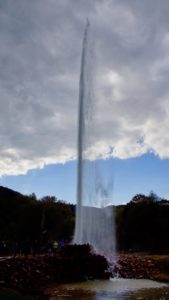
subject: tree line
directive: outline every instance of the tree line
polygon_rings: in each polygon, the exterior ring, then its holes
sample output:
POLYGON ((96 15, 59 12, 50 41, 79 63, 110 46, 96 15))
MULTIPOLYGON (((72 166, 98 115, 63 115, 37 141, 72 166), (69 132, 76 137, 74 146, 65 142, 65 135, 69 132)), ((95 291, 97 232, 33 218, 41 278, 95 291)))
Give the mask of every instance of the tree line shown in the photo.
POLYGON ((127 205, 116 207, 116 222, 117 240, 117 244, 118 250, 128 252, 128 251, 135 252, 165 253, 169 253, 169 240, 168 236, 169 228, 169 200, 159 198, 155 193, 151 192, 147 197, 143 194, 138 194, 132 198, 132 199, 127 205))
MULTIPOLYGON (((69 204, 59 200, 53 196, 46 196, 38 200, 35 194, 26 196, 5 187, 0 187, 0 241, 8 241, 8 243, 21 242, 28 240, 32 242, 37 241, 43 247, 51 240, 63 240, 66 242, 70 242, 73 236, 75 221, 75 205, 69 204)), ((169 241, 168 237, 169 227, 169 201, 165 199, 160 199, 155 193, 151 193, 147 196, 142 194, 138 194, 132 198, 128 204, 124 205, 115 206, 115 219, 117 246, 117 251, 123 251, 165 253, 169 252, 169 241)), ((0 252, 2 250, 0 246, 0 252)))
POLYGON ((3 246, 2 241, 7 241, 8 245, 12 250, 12 246, 15 242, 24 243, 28 242, 32 244, 36 242, 43 248, 48 244, 50 240, 55 240, 59 241, 61 239, 65 241, 69 241, 71 239, 74 228, 75 219, 74 208, 73 206, 60 201, 55 197, 46 196, 39 200, 37 199, 35 194, 30 195, 26 196, 7 188, 0 187, 0 238, 1 244, 0 249, 3 246))

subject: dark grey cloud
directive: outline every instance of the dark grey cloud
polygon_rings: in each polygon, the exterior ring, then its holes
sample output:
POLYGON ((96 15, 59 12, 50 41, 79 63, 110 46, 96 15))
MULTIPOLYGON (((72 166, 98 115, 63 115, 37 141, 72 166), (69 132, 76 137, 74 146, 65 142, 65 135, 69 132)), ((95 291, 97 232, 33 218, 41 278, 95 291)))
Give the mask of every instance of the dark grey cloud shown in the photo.
POLYGON ((86 17, 90 18, 92 32, 95 45, 95 84, 94 88, 95 96, 95 107, 94 116, 96 120, 95 137, 89 153, 90 158, 115 156, 121 158, 137 156, 152 150, 162 158, 169 156, 169 144, 167 135, 169 128, 169 28, 169 1, 109 0, 102 1, 80 0, 14 0, 0 1, 0 38, 1 42, 0 55, 0 175, 24 173, 31 168, 43 167, 43 164, 65 162, 76 158, 76 153, 78 89, 82 40, 86 17))

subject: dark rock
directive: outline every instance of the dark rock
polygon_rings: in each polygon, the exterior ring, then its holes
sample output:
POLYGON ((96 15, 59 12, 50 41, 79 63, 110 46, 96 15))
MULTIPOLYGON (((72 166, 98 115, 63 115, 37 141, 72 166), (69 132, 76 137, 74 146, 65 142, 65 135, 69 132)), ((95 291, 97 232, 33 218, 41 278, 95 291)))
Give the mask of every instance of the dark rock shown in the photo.
POLYGON ((34 256, 20 257, 7 259, 0 262, 0 286, 11 288, 32 293, 36 293, 41 287, 46 287, 50 284, 55 283, 60 283, 76 281, 82 281, 90 279, 106 279, 110 277, 110 273, 108 271, 108 265, 107 260, 103 256, 92 253, 89 245, 73 245, 65 247, 59 251, 54 255, 45 255, 33 257, 34 256))

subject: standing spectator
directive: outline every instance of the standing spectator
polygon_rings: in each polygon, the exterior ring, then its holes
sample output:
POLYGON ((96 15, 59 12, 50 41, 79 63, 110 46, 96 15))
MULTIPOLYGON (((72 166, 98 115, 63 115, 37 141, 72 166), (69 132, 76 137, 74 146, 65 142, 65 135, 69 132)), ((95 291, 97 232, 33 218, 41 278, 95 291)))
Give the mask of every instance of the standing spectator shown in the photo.
POLYGON ((53 243, 53 248, 55 254, 58 248, 58 242, 55 240, 53 243))
POLYGON ((20 254, 20 250, 19 243, 16 241, 14 241, 13 246, 13 253, 14 257, 19 254, 20 254))
POLYGON ((64 246, 64 242, 62 238, 60 241, 59 239, 59 244, 58 245, 59 249, 63 247, 64 246))

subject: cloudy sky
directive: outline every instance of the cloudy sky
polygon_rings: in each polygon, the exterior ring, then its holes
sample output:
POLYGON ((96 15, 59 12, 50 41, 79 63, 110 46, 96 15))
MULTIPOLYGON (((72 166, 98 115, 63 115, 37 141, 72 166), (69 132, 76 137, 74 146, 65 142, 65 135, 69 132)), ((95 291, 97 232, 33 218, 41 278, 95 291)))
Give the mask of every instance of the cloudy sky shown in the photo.
POLYGON ((91 33, 94 43, 95 84, 94 88, 95 100, 97 106, 95 119, 97 124, 92 149, 92 158, 101 160, 100 164, 105 171, 111 169, 114 182, 114 201, 121 203, 127 201, 137 192, 147 193, 153 190, 163 197, 169 197, 169 92, 169 2, 165 0, 31 0, 0 0, 0 164, 0 184, 28 194, 35 192, 39 198, 47 194, 54 195, 67 201, 74 202, 76 197, 77 120, 80 66, 83 35, 87 16, 90 20, 91 26, 91 33))

